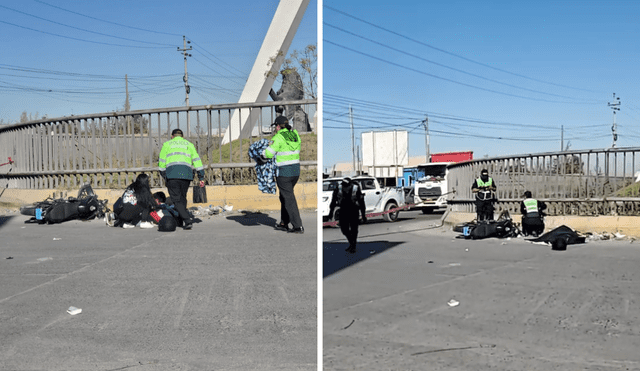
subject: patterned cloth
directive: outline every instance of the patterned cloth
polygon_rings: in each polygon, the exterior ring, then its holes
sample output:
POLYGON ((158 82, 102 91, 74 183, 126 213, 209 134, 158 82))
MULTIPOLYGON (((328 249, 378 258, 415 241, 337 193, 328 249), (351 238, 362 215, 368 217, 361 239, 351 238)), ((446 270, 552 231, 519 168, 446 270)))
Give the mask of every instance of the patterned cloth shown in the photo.
POLYGON ((269 141, 266 139, 262 139, 254 143, 249 147, 248 156, 256 162, 255 169, 257 176, 259 190, 263 192, 263 193, 276 194, 276 185, 275 178, 277 175, 277 167, 274 159, 270 159, 260 165, 261 160, 259 160, 263 151, 269 146, 269 141))

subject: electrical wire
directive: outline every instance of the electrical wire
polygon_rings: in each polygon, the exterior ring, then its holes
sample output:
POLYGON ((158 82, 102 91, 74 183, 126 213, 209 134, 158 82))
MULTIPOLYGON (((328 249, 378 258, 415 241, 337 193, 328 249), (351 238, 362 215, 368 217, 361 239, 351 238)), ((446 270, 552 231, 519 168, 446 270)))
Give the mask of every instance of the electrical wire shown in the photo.
POLYGON ((62 35, 40 30, 35 29, 23 26, 0 20, 0 23, 2 23, 20 28, 26 29, 32 31, 50 35, 68 39, 85 42, 96 44, 112 46, 125 47, 131 48, 150 49, 155 49, 168 48, 171 46, 155 46, 157 47, 149 46, 137 46, 118 44, 108 43, 89 40, 67 36, 62 35))
MULTIPOLYGON (((424 58, 419 56, 379 42, 370 38, 348 31, 340 27, 332 25, 324 21, 324 25, 325 25, 361 39, 365 40, 393 51, 406 55, 428 63, 464 74, 487 81, 506 86, 531 92, 556 97, 576 100, 581 99, 568 96, 555 94, 513 85, 479 75, 455 68, 433 61, 424 58)), ((591 101, 584 103, 593 104, 599 104, 602 102, 591 101)))
POLYGON ((323 7, 348 17, 376 28, 400 37, 410 41, 429 48, 466 61, 472 63, 497 71, 533 81, 546 84, 569 89, 599 93, 599 92, 586 89, 573 87, 537 79, 505 70, 483 63, 471 59, 445 50, 407 36, 386 28, 380 26, 376 24, 357 17, 350 14, 327 5, 323 5, 323 7))
POLYGON ((111 24, 132 29, 159 34, 174 36, 183 36, 178 34, 158 31, 145 29, 142 28, 125 25, 118 23, 90 16, 76 12, 57 6, 50 4, 40 0, 34 0, 34 1, 54 8, 85 17, 91 19, 111 24))
POLYGON ((142 43, 167 46, 171 47, 174 45, 156 43, 154 42, 150 42, 137 40, 110 35, 98 32, 80 28, 73 26, 68 25, 55 21, 44 18, 37 16, 1 5, 0 4, 0 8, 4 8, 27 16, 46 21, 55 24, 73 29, 95 34, 108 37, 114 38, 122 40, 142 43))

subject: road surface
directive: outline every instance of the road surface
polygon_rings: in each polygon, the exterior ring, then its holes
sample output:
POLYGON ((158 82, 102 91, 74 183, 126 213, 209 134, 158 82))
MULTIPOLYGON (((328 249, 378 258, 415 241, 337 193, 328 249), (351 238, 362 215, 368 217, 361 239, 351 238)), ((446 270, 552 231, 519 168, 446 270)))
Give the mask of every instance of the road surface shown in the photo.
POLYGON ((272 229, 280 214, 227 214, 201 218, 190 231, 160 232, 154 229, 125 229, 108 227, 101 219, 88 222, 72 221, 56 225, 25 224, 26 216, 0 217, 0 363, 0 370, 248 370, 317 370, 317 253, 316 212, 306 211, 301 214, 307 230, 302 236, 272 229), (81 314, 71 315, 66 312, 72 306, 82 309, 81 314))
POLYGON ((521 238, 506 240, 493 238, 475 241, 455 238, 459 235, 448 228, 435 228, 436 216, 406 215, 407 219, 396 223, 370 223, 362 226, 357 253, 352 255, 343 251, 348 245, 337 229, 323 230, 323 363, 326 370, 640 370, 640 246, 631 241, 600 241, 568 246, 567 251, 552 251, 550 246, 534 244, 521 238))

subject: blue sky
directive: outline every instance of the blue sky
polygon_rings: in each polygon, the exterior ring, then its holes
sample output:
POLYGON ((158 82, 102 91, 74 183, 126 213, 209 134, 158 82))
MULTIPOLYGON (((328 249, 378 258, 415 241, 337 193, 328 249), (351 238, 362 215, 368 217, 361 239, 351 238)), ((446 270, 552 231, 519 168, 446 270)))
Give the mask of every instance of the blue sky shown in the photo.
MULTIPOLYGON (((183 55, 176 50, 183 47, 183 35, 192 42, 188 67, 191 105, 233 103, 237 102, 279 2, 275 0, 196 1, 140 0, 131 1, 25 0, 17 2, 0 1, 0 31, 2 35, 0 61, 0 120, 5 123, 16 123, 23 111, 33 115, 55 117, 122 110, 125 100, 125 75, 128 75, 131 110, 183 106, 185 101, 183 55)), ((317 44, 317 1, 311 1, 299 28, 290 50, 301 49, 310 44, 317 44)), ((276 91, 281 86, 278 80, 274 85, 276 91)))
POLYGON ((359 0, 346 2, 325 0, 323 6, 323 165, 325 169, 338 162, 351 162, 351 135, 348 111, 351 104, 357 144, 363 131, 400 129, 409 131, 409 156, 425 156, 425 130, 421 121, 429 117, 430 153, 472 150, 475 158, 561 150, 561 137, 570 149, 608 148, 613 145, 612 133, 613 111, 607 104, 613 101, 613 93, 620 98, 620 110, 616 116, 618 137, 616 147, 638 146, 640 134, 640 2, 625 0, 613 3, 606 1, 399 1, 359 0))

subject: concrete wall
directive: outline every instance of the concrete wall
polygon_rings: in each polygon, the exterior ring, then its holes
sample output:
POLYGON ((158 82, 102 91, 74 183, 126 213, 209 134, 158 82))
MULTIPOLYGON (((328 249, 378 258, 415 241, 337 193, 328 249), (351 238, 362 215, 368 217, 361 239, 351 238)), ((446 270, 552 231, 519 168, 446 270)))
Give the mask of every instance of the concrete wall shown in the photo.
MULTIPOLYGON (((549 216, 545 218, 545 231, 547 232, 562 225, 566 225, 579 233, 595 233, 600 234, 605 232, 610 233, 620 233, 629 237, 640 238, 640 217, 632 216, 603 216, 591 217, 569 216, 549 216)), ((444 223, 453 226, 460 223, 472 221, 476 217, 476 213, 449 212, 444 223)), ((521 223, 521 215, 512 215, 513 222, 521 223)))
MULTIPOLYGON (((187 197, 189 202, 188 207, 200 205, 204 207, 213 206, 223 206, 228 205, 233 206, 234 210, 250 210, 255 211, 266 210, 280 210, 279 193, 273 194, 263 194, 256 185, 247 185, 245 186, 206 186, 208 203, 204 204, 191 204, 192 194, 191 189, 187 197)), ((43 200, 50 196, 60 197, 60 191, 48 190, 4 189, 4 193, 1 189, 0 202, 5 210, 14 211, 23 205, 43 200)), ((296 198, 300 209, 317 209, 317 182, 298 183, 295 188, 296 198)), ((113 204, 122 194, 124 190, 110 190, 98 189, 94 191, 100 199, 108 199, 110 209, 113 204)), ((78 190, 71 190, 61 196, 77 196, 78 190)), ((162 191, 169 196, 166 188, 154 188, 151 192, 162 191)))

